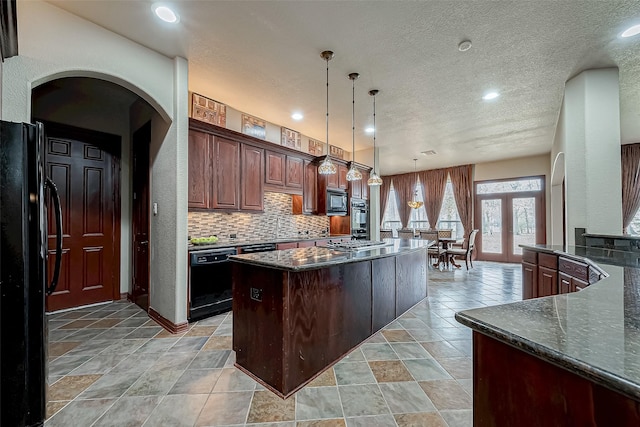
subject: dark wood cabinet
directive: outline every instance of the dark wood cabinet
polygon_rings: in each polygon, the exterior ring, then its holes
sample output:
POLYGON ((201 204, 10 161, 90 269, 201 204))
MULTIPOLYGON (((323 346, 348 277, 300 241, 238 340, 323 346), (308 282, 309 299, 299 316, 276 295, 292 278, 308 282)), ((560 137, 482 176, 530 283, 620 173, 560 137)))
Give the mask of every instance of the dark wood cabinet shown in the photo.
POLYGON ((304 181, 304 164, 303 159, 291 156, 287 156, 286 159, 285 187, 289 189, 303 189, 304 181))
POLYGON ((361 180, 356 180, 358 181, 351 181, 350 184, 350 194, 351 198, 361 199, 362 197, 362 189, 361 191, 362 184, 361 180))
POLYGON ((339 164, 338 167, 338 171, 337 175, 338 179, 337 188, 341 189, 346 191, 348 188, 349 181, 348 183, 346 176, 347 178, 348 169, 345 165, 339 164))
POLYGON ((383 258, 372 261, 372 321, 373 331, 379 330, 388 324, 396 318, 396 263, 394 258, 383 258))
POLYGON ((538 269, 537 265, 524 262, 522 264, 522 284, 523 288, 522 293, 522 299, 529 299, 537 297, 537 284, 538 282, 537 277, 538 269))
POLYGON ((264 192, 264 165, 263 161, 264 153, 264 149, 248 145, 242 143, 241 156, 241 175, 240 209, 244 210, 261 211, 265 208, 263 200, 264 192))
POLYGON ((277 186, 285 186, 285 161, 286 155, 282 153, 277 153, 266 149, 265 156, 265 184, 269 184, 277 186))
POLYGON ((558 293, 558 275, 557 270, 552 269, 542 266, 538 266, 538 283, 537 296, 540 297, 545 296, 554 295, 558 293))
POLYGON ((190 129, 188 141, 188 207, 205 209, 209 207, 210 203, 211 185, 211 158, 212 154, 211 149, 211 135, 190 129))
POLYGON ((213 137, 213 150, 214 154, 213 171, 213 187, 211 204, 211 208, 218 209, 236 210, 240 208, 239 186, 240 172, 240 143, 227 139, 219 137, 213 137))
POLYGON ((362 173, 361 188, 361 198, 365 200, 368 200, 369 192, 369 187, 367 181, 369 180, 370 176, 370 175, 369 171, 361 171, 362 173))
POLYGON ((568 293, 573 292, 572 287, 572 278, 568 274, 561 272, 560 272, 558 276, 559 276, 559 288, 558 293, 560 294, 564 294, 568 293))
POLYGON ((313 214, 318 211, 317 204, 317 166, 311 162, 305 160, 303 166, 304 172, 303 206, 303 213, 308 214, 313 214))

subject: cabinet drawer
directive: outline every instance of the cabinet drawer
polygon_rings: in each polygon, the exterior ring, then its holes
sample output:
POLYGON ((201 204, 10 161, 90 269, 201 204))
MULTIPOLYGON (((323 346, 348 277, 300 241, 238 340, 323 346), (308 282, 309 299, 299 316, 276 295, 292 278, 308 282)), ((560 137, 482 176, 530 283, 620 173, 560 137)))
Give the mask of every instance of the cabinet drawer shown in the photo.
POLYGON ((568 275, 588 283, 588 265, 571 260, 561 257, 559 260, 559 268, 560 272, 566 273, 568 275))
POLYGON ((558 269, 558 256, 556 255, 543 253, 539 253, 538 256, 538 265, 541 266, 556 270, 558 269))
POLYGON ((537 252, 524 249, 523 252, 522 257, 522 261, 525 262, 532 264, 536 264, 538 263, 537 258, 538 253, 537 252))

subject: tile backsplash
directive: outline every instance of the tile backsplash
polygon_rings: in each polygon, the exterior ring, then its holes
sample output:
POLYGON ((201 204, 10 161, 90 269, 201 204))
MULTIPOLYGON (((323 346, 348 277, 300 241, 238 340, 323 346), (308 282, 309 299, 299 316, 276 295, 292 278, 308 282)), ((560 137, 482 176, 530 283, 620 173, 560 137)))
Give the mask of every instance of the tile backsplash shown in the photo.
POLYGON ((232 213, 193 211, 188 213, 188 233, 190 237, 204 237, 216 234, 222 242, 229 241, 230 234, 236 234, 236 240, 255 240, 297 237, 303 235, 320 236, 329 230, 329 217, 313 215, 292 215, 292 199, 291 195, 279 193, 265 192, 264 197, 264 213, 246 213, 236 212, 232 213))

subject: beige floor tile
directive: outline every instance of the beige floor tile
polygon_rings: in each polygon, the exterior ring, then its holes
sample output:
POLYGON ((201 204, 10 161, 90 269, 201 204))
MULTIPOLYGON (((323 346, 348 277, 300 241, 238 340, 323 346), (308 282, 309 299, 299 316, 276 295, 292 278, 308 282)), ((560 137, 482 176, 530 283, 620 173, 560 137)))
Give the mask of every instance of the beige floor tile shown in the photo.
POLYGON ((55 342, 49 344, 48 349, 48 353, 49 357, 56 357, 61 356, 72 350, 76 347, 81 344, 81 342, 65 341, 55 342))
POLYGON ((334 373, 333 367, 326 370, 308 384, 307 387, 335 386, 336 384, 335 373, 334 373))
MULTIPOLYGON (((211 336, 205 344, 201 350, 223 350, 232 349, 232 337, 228 336, 211 336)), ((195 329, 197 328, 192 328, 195 329)))
POLYGON ((405 330, 383 330, 382 333, 388 342, 415 342, 415 339, 405 330))
POLYGON ((247 423, 261 423, 285 421, 290 421, 295 419, 295 398, 291 397, 284 400, 273 393, 265 390, 266 391, 255 391, 247 419, 247 423))
POLYGON ((443 418, 436 412, 430 412, 426 413, 397 414, 394 416, 398 427, 447 427, 447 425, 443 418))
POLYGON ((378 383, 387 382, 392 382, 413 381, 413 378, 401 361, 373 361, 368 363, 378 383))
POLYGON ((460 385, 454 380, 437 380, 433 381, 421 381, 419 384, 436 407, 438 410, 471 409, 472 405, 472 399, 460 385))
POLYGON ((47 398, 50 401, 72 400, 97 380, 103 376, 99 374, 95 374, 93 375, 88 375, 66 376, 61 379, 49 387, 47 398))

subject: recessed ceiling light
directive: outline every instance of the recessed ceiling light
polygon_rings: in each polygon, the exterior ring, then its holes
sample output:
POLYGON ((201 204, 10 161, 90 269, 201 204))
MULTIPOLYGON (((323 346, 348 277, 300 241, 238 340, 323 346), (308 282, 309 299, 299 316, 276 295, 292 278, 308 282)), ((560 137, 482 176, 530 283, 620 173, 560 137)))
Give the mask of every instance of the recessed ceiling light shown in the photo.
POLYGON ((640 23, 629 28, 620 34, 620 37, 625 38, 634 36, 640 34, 640 23))
POLYGON ((427 151, 422 151, 421 154, 425 156, 429 156, 434 155, 436 154, 435 150, 425 150, 427 151))
POLYGON ((373 133, 375 129, 375 128, 371 126, 366 128, 365 127, 365 132, 368 133, 373 133))
POLYGON ((465 40, 461 42, 460 42, 458 46, 458 50, 461 52, 465 52, 469 50, 472 46, 472 42, 469 40, 465 40))
POLYGON ((498 92, 488 92, 481 98, 484 100, 492 100, 497 98, 500 96, 498 92))
POLYGON ((153 4, 152 8, 155 14, 162 20, 169 23, 175 23, 179 22, 179 18, 178 14, 173 11, 172 9, 165 5, 159 4, 153 4))
POLYGON ((302 113, 296 112, 291 115, 291 118, 297 121, 302 120, 304 116, 303 115, 302 113))

